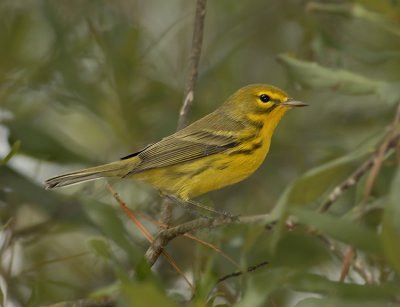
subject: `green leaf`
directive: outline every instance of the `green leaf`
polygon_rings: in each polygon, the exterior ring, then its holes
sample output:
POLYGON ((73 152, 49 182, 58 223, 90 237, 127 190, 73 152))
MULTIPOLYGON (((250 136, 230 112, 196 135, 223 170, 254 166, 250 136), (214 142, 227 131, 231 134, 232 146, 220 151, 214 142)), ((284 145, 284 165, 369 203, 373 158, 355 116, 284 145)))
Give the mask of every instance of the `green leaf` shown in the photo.
POLYGON ((321 66, 314 62, 310 62, 299 60, 287 54, 280 54, 278 58, 287 68, 297 82, 306 87, 317 89, 326 88, 332 89, 344 94, 353 95, 363 95, 376 93, 383 82, 381 81, 369 79, 365 77, 343 69, 332 69, 321 66))
POLYGON ((75 224, 87 224, 88 222, 82 211, 81 206, 71 206, 71 202, 76 200, 56 192, 57 191, 46 190, 43 185, 39 185, 28 178, 16 172, 7 165, 6 165, 1 168, 0 175, 0 187, 9 189, 8 193, 5 195, 0 194, 0 201, 5 201, 8 205, 2 210, 7 209, 11 213, 19 209, 19 204, 28 203, 32 206, 44 211, 48 214, 52 223, 62 221, 75 224))
POLYGON ((303 86, 314 89, 331 89, 347 95, 363 95, 374 94, 378 96, 381 100, 390 104, 394 104, 400 100, 400 91, 398 82, 386 82, 367 78, 363 76, 346 70, 327 68, 320 65, 314 62, 310 62, 297 59, 291 55, 285 54, 280 54, 278 58, 288 69, 294 80, 303 86))
MULTIPOLYGON (((38 283, 32 283, 31 289, 30 287, 31 292, 30 296, 26 304, 28 305, 26 306, 38 306, 40 301, 40 287, 38 283)), ((3 303, 4 301, 2 295, 3 291, 0 291, 0 298, 3 303)))
POLYGON ((391 188, 390 190, 386 208, 383 216, 382 233, 381 235, 383 244, 383 249, 387 258, 392 265, 395 270, 400 274, 400 222, 400 177, 400 167, 398 167, 392 182, 391 188))
POLYGON ((112 258, 112 253, 111 253, 109 245, 102 239, 97 238, 93 238, 87 241, 88 245, 94 250, 97 255, 108 260, 112 258))
POLYGON ((374 24, 379 27, 395 35, 400 36, 400 26, 398 21, 389 19, 384 15, 371 11, 359 4, 331 4, 311 2, 307 7, 309 11, 326 12, 324 13, 339 14, 348 17, 362 19, 369 22, 374 24))
POLYGON ((246 289, 242 298, 235 306, 239 307, 243 307, 252 306, 252 307, 265 306, 265 301, 270 294, 271 291, 275 288, 277 284, 274 285, 269 282, 264 280, 260 280, 260 278, 253 278, 255 277, 249 279, 246 289))
POLYGON ((353 221, 338 217, 335 217, 327 214, 323 214, 301 208, 290 208, 289 212, 297 217, 301 223, 302 223, 315 228, 336 239, 342 242, 350 244, 360 249, 377 254, 381 254, 381 246, 378 235, 376 233, 362 225, 354 223, 353 221))
MULTIPOLYGON (((36 125, 30 120, 20 119, 15 119, 7 125, 10 130, 10 140, 16 142, 18 139, 23 145, 20 152, 29 156, 42 158, 57 157, 57 161, 68 162, 80 162, 87 161, 80 155, 75 153, 76 149, 71 146, 67 147, 65 143, 65 139, 61 138, 56 139, 49 135, 48 131, 42 129, 36 125)), ((53 132, 54 128, 52 128, 53 132)))
POLYGON ((355 169, 355 161, 359 160, 367 154, 374 147, 369 144, 347 155, 326 163, 320 166, 318 166, 306 172, 306 173, 296 180, 290 192, 288 200, 291 204, 302 205, 306 205, 318 200, 331 188, 338 184, 355 169))
POLYGON ((122 299, 126 304, 126 306, 154 306, 173 307, 178 305, 173 302, 161 289, 156 286, 155 282, 146 281, 146 282, 137 283, 125 282, 122 283, 120 288, 121 290, 122 299))
POLYGON ((400 83, 398 82, 389 83, 385 82, 380 85, 378 89, 378 94, 381 99, 392 105, 397 104, 400 100, 400 83))
POLYGON ((274 255, 272 259, 269 259, 270 267, 279 267, 292 268, 293 271, 303 271, 308 268, 312 268, 331 260, 331 254, 326 245, 318 238, 314 236, 311 236, 302 229, 300 228, 293 232, 283 232, 283 236, 279 241, 274 255))
POLYGON ((128 234, 124 226, 124 224, 117 214, 118 210, 110 205, 105 204, 92 200, 83 201, 84 208, 86 212, 89 217, 97 226, 99 230, 103 232, 106 236, 114 241, 118 246, 124 250, 136 264, 142 256, 142 252, 135 248, 134 242, 130 239, 132 236, 128 234))
POLYGON ((392 306, 396 306, 388 300, 373 300, 369 299, 369 300, 364 299, 352 300, 340 298, 331 297, 327 298, 319 298, 311 297, 300 301, 294 306, 297 307, 340 307, 368 307, 385 306, 389 307, 392 306))
POLYGON ((16 140, 18 141, 15 141, 10 150, 10 151, 5 157, 0 160, 0 166, 3 165, 7 164, 10 159, 17 153, 21 145, 21 141, 20 140, 16 140))
POLYGON ((383 299, 387 298, 389 302, 393 298, 398 294, 399 284, 390 284, 368 285, 354 284, 332 281, 322 276, 314 274, 299 274, 292 277, 287 283, 293 290, 300 291, 318 293, 326 295, 333 295, 338 298, 346 298, 346 300, 363 298, 361 300, 383 299))
POLYGON ((289 204, 288 199, 291 191, 293 187, 293 184, 287 187, 280 197, 276 205, 271 212, 271 213, 265 221, 265 225, 269 224, 273 221, 278 221, 274 228, 274 231, 272 235, 270 248, 274 252, 281 237, 282 237, 282 233, 285 226, 285 222, 287 215, 286 213, 288 204, 289 204))
POLYGON ((94 291, 90 293, 89 297, 95 299, 100 299, 115 296, 118 292, 119 294, 119 282, 118 280, 114 282, 103 287, 98 288, 94 291))

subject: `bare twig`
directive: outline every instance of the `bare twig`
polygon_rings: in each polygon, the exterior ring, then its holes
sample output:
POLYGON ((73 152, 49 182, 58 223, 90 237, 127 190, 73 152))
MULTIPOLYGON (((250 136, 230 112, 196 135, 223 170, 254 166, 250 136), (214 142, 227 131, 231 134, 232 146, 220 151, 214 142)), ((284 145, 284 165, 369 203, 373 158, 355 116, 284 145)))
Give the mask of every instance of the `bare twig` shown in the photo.
POLYGON ((154 239, 153 243, 147 251, 145 256, 150 265, 153 265, 158 258, 163 249, 163 247, 176 237, 183 235, 187 233, 201 229, 209 228, 214 228, 232 224, 253 224, 264 225, 271 221, 271 223, 275 222, 268 213, 267 214, 259 215, 239 217, 220 216, 216 218, 199 218, 164 230, 160 232, 158 236, 154 239))
MULTIPOLYGON (((189 239, 199 243, 205 246, 210 248, 216 252, 239 269, 241 269, 240 265, 233 259, 222 251, 222 250, 214 245, 195 236, 190 234, 191 233, 185 233, 183 236, 189 239)), ((142 213, 137 213, 142 217, 151 223, 160 227, 161 228, 165 229, 169 227, 167 227, 159 221, 152 218, 146 214, 142 213)))
POLYGON ((268 261, 264 261, 254 266, 250 266, 246 271, 240 271, 231 273, 222 277, 217 280, 217 284, 230 278, 235 277, 242 275, 246 273, 252 272, 262 267, 263 267, 270 263, 268 261))
POLYGON ((206 6, 207 0, 197 0, 196 12, 192 42, 190 57, 189 62, 189 72, 187 77, 184 95, 184 101, 180 111, 180 115, 178 123, 178 130, 186 126, 188 122, 188 114, 191 108, 193 102, 194 96, 194 89, 198 74, 198 69, 202 45, 204 25, 204 21, 206 12, 206 6))
POLYGON ((160 222, 163 226, 159 228, 168 228, 172 219, 172 212, 173 206, 171 202, 171 200, 166 197, 164 197, 162 198, 161 209, 160 218, 160 222))
MULTIPOLYGON (((346 257, 340 250, 333 240, 324 235, 320 233, 316 235, 323 243, 327 245, 334 256, 343 262, 345 257, 346 257)), ((353 268, 355 272, 357 272, 360 277, 368 284, 372 284, 375 282, 373 278, 371 273, 362 265, 361 261, 353 261, 353 268)))
POLYGON ((342 282, 344 281, 348 274, 350 270, 352 263, 356 257, 356 250, 353 246, 349 246, 348 250, 343 258, 342 265, 340 273, 339 281, 342 282))
MULTIPOLYGON (((198 74, 198 69, 203 37, 204 22, 206 11, 206 6, 207 0, 197 0, 193 34, 192 43, 189 61, 189 70, 186 82, 184 94, 184 100, 179 115, 177 130, 179 130, 186 126, 188 121, 188 115, 192 106, 194 95, 194 89, 198 74)), ((168 229, 172 216, 172 205, 170 200, 166 198, 163 198, 161 209, 160 219, 161 223, 165 225, 168 229)), ((151 259, 155 259, 154 261, 158 258, 167 242, 161 238, 157 241, 159 245, 152 244, 146 253, 146 255, 151 259)))

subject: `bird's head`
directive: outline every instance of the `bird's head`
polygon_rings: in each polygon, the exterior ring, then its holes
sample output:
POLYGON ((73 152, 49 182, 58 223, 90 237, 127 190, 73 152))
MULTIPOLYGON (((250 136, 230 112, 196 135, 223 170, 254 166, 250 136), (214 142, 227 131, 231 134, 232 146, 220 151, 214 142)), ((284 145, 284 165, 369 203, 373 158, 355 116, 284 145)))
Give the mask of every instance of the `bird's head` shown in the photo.
POLYGON ((284 112, 294 107, 302 107, 308 105, 289 97, 287 93, 276 87, 264 84, 253 84, 244 87, 235 92, 228 100, 227 103, 230 107, 250 114, 252 113, 261 115, 264 114, 272 114, 276 111, 284 112))
POLYGON ((236 118, 245 121, 257 122, 261 125, 267 123, 269 127, 273 130, 284 114, 291 108, 307 106, 307 104, 289 97, 287 93, 276 87, 264 84, 254 84, 243 87, 230 96, 223 107, 230 115, 230 117, 236 118))

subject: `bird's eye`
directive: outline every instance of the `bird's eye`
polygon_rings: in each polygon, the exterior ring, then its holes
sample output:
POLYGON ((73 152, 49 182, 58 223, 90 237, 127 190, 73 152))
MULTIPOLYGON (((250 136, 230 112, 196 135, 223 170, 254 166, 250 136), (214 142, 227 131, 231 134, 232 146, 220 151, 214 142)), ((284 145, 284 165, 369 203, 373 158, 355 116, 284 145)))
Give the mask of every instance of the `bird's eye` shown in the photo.
POLYGON ((261 94, 259 97, 260 100, 265 103, 269 101, 270 101, 270 97, 269 96, 265 94, 261 94))

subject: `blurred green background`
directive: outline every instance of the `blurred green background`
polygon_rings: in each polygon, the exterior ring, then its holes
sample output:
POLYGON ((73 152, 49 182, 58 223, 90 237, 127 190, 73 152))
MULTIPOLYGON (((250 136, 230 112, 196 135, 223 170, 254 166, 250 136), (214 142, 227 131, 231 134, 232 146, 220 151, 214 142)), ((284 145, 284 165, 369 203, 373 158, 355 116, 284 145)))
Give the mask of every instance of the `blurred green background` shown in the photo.
MULTIPOLYGON (((193 109, 190 115, 192 121, 215 109, 235 90, 250 83, 270 83, 285 89, 291 96, 311 104, 308 108, 291 111, 277 128, 267 160, 255 174, 241 184, 208 194, 200 200, 220 210, 242 215, 269 213, 279 203, 274 212, 282 222, 289 213, 302 223, 292 231, 280 226, 270 231, 260 226, 239 225, 197 232, 199 237, 217 246, 244 268, 268 260, 269 265, 252 273, 217 284, 218 278, 238 270, 215 251, 183 237, 171 242, 167 249, 197 290, 191 304, 256 306, 395 306, 400 303, 400 228, 400 171, 394 153, 386 157, 369 197, 364 202, 365 178, 341 197, 327 214, 317 214, 316 210, 335 186, 347 178, 373 151, 381 141, 393 118, 400 96, 400 2, 395 0, 333 1, 282 0, 218 1, 208 0, 203 47, 193 109), (357 252, 344 283, 339 281, 340 269, 351 245, 357 252)), ((196 1, 178 0, 59 1, 19 0, 1 0, 0 5, 0 216, 1 221, 0 246, 0 297, 4 306, 36 306, 91 297, 112 297, 117 306, 177 305, 188 301, 192 297, 191 289, 179 274, 161 257, 150 272, 142 260, 148 244, 105 189, 105 180, 53 191, 44 191, 43 182, 46 178, 79 168, 115 160, 173 132, 176 127, 187 71, 196 1)), ((158 218, 160 199, 156 191, 132 180, 109 181, 131 208, 158 218)), ((191 216, 176 207, 176 223, 187 220, 191 216)), ((144 222, 156 234, 156 226, 144 222)))

